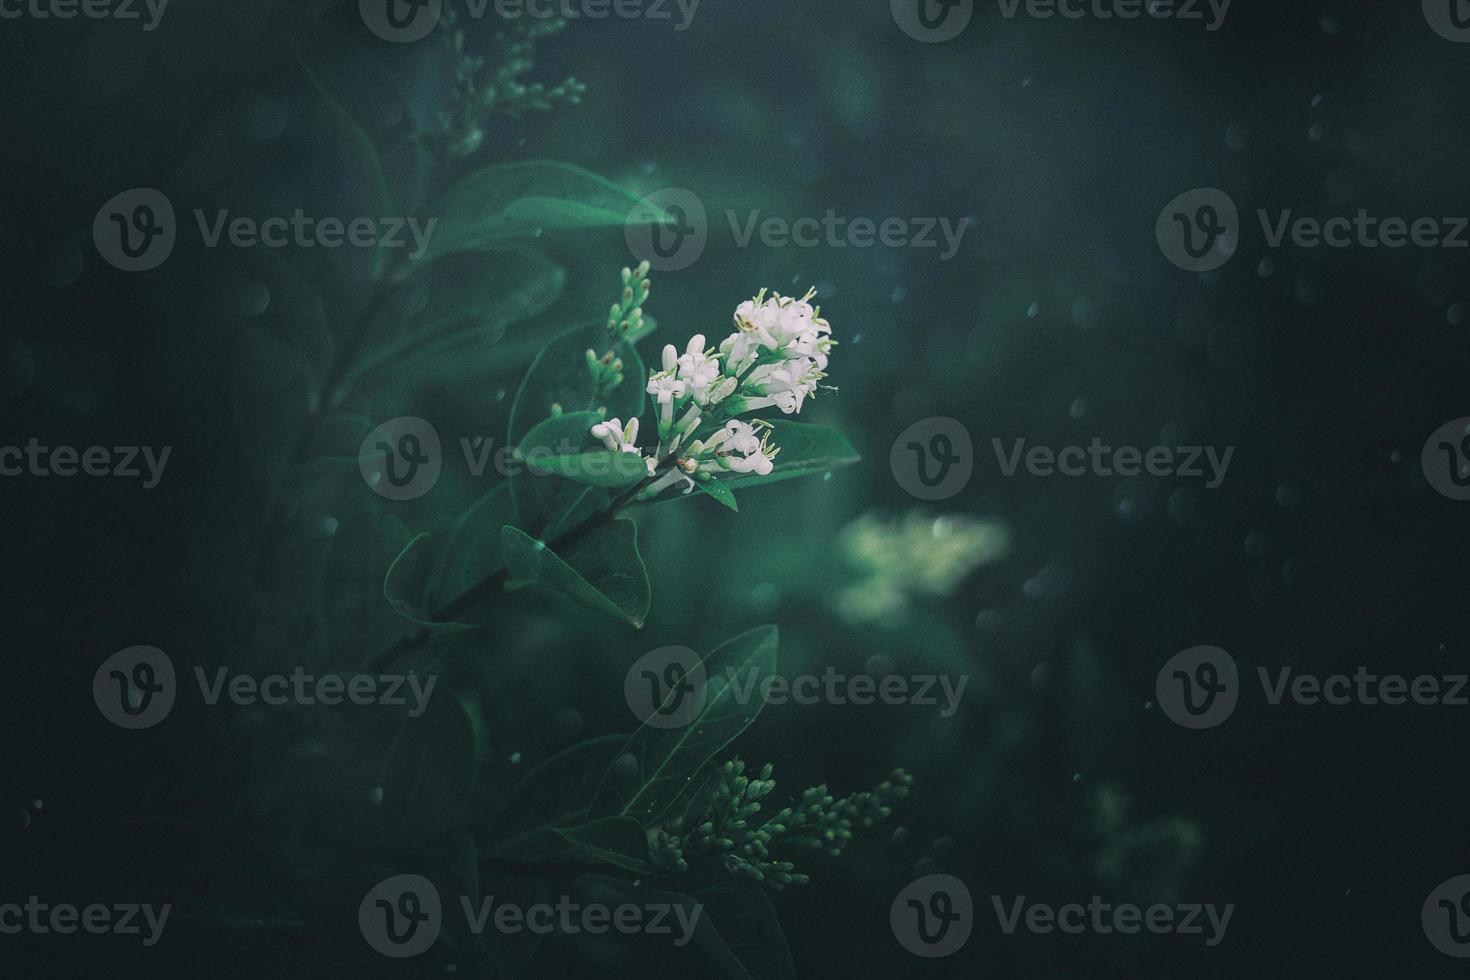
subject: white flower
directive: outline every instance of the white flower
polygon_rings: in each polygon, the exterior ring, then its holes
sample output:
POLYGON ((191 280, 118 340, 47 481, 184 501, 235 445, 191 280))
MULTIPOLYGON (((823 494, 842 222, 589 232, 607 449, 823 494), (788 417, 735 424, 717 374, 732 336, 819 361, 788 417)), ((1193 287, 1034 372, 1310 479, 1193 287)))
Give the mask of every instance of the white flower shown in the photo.
POLYGON ((705 346, 706 340, 705 335, 695 335, 688 343, 685 354, 679 357, 677 363, 677 377, 687 383, 691 395, 702 404, 708 403, 710 390, 720 377, 719 355, 707 351, 705 346))
POLYGON ((824 376, 815 359, 806 357, 795 357, 778 364, 765 365, 752 372, 748 385, 751 391, 762 397, 749 399, 746 405, 747 410, 756 410, 773 405, 777 407, 786 415, 799 413, 805 399, 815 393, 818 381, 824 376))
POLYGON ((770 423, 762 423, 762 429, 759 433, 755 426, 738 420, 732 420, 701 449, 703 453, 715 452, 722 467, 734 472, 767 475, 773 470, 773 459, 780 450, 768 445, 770 423))
POLYGON ((738 420, 731 420, 725 427, 726 440, 734 451, 747 455, 758 450, 762 441, 752 425, 738 420))
POLYGON ((816 292, 810 291, 800 299, 775 294, 768 299, 763 289, 754 299, 742 303, 735 312, 734 319, 737 331, 722 343, 720 351, 726 358, 726 370, 736 374, 746 371, 763 349, 787 358, 809 358, 816 364, 817 370, 825 370, 832 345, 830 325, 809 302, 816 292))
POLYGON ((637 418, 630 419, 625 428, 619 419, 614 418, 594 425, 591 429, 591 434, 602 441, 608 451, 640 452, 636 445, 639 423, 637 418))
MULTIPOLYGON (((642 456, 642 452, 636 444, 639 428, 639 420, 635 418, 629 420, 625 427, 619 419, 614 418, 590 427, 592 436, 600 440, 608 451, 630 453, 642 456)), ((654 475, 656 466, 655 461, 650 458, 644 458, 650 476, 654 475)))
POLYGON ((646 390, 648 394, 655 396, 657 401, 666 408, 672 404, 673 400, 684 397, 688 387, 687 382, 677 379, 678 360, 676 349, 671 345, 666 345, 662 354, 663 371, 650 375, 646 390))

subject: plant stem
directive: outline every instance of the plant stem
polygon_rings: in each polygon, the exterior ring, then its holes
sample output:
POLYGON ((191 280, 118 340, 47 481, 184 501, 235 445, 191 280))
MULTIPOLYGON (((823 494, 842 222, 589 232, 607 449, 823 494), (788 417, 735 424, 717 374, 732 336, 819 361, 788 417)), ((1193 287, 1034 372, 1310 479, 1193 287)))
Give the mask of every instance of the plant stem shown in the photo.
MULTIPOLYGON (((588 534, 612 519, 642 491, 656 479, 660 472, 635 484, 612 501, 607 509, 589 516, 547 544, 552 551, 564 550, 574 545, 588 534)), ((509 579, 509 569, 503 565, 487 575, 464 592, 431 614, 430 619, 435 622, 454 622, 456 618, 501 590, 509 579)), ((360 673, 371 674, 383 670, 405 655, 423 645, 436 632, 428 627, 422 627, 417 631, 402 638, 361 665, 360 673)))

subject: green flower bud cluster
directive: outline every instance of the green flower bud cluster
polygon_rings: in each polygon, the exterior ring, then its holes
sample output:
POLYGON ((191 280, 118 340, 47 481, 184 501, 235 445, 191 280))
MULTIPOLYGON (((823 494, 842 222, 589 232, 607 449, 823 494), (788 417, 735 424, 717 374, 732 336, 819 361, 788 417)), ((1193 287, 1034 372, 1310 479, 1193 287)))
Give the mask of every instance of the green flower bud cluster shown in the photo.
POLYGON ((470 156, 482 144, 489 119, 496 114, 518 119, 528 111, 548 111, 559 105, 578 105, 586 90, 583 84, 570 77, 550 88, 541 83, 522 84, 518 79, 534 68, 534 43, 565 28, 564 18, 522 18, 511 21, 497 34, 489 56, 470 55, 466 50, 466 37, 453 4, 446 4, 440 20, 441 33, 453 60, 455 107, 438 112, 435 140, 454 157, 470 156))
MULTIPOLYGON (((651 280, 647 278, 650 267, 646 260, 635 269, 624 268, 621 275, 623 288, 618 301, 611 308, 607 325, 610 345, 614 345, 625 338, 641 336, 645 323, 642 308, 651 293, 651 280)), ((585 355, 596 399, 604 398, 624 381, 624 363, 613 348, 600 352, 589 348, 585 355)))
POLYGON ((644 261, 635 269, 623 268, 622 275, 623 291, 618 302, 611 307, 607 324, 608 333, 618 339, 630 336, 637 338, 642 335, 645 325, 642 308, 651 294, 651 280, 647 278, 650 267, 649 262, 644 261))
POLYGON ((871 792, 861 792, 839 800, 828 794, 825 784, 806 790, 794 805, 783 807, 762 821, 763 801, 775 788, 771 765, 766 764, 755 778, 747 778, 743 761, 735 759, 726 762, 702 788, 684 816, 652 835, 651 850, 656 865, 671 872, 687 870, 691 858, 717 855, 728 872, 749 877, 777 891, 810 881, 807 875, 797 872, 793 862, 776 858, 771 849, 785 845, 820 850, 831 856, 839 856, 858 830, 867 829, 891 814, 891 804, 907 796, 913 778, 900 768, 871 792))

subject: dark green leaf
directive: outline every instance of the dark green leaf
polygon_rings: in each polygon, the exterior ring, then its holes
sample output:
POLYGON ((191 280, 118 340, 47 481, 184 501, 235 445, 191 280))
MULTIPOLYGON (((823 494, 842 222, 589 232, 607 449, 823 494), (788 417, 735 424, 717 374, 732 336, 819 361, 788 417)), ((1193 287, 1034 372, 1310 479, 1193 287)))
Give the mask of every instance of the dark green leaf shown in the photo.
MULTIPOLYGON (((430 693, 419 717, 405 717, 383 763, 381 815, 392 827, 413 833, 436 833, 462 826, 480 763, 480 725, 468 702, 453 692, 436 688, 430 693)), ((404 694, 412 711, 417 707, 414 694, 405 687, 404 694)), ((421 690, 428 691, 429 678, 420 677, 421 690)))
POLYGON ((717 961, 724 962, 726 953, 735 958, 753 980, 795 980, 796 974, 789 948, 768 892, 763 886, 750 879, 717 872, 707 875, 708 885, 688 889, 689 896, 700 903, 714 928, 708 933, 696 933, 696 941, 717 961), (705 942, 712 937, 718 939, 723 950, 705 942))
POLYGON ((582 853, 599 861, 642 874, 658 874, 657 870, 650 861, 647 835, 637 820, 625 817, 608 817, 578 827, 558 829, 557 833, 582 853))
POLYGON ((732 511, 738 512, 738 505, 734 494, 723 479, 712 477, 705 480, 695 479, 695 485, 696 489, 710 496, 732 511))
POLYGON ((394 612, 413 623, 433 630, 454 631, 473 629, 474 624, 435 621, 424 599, 428 592, 428 582, 434 562, 434 552, 430 535, 421 533, 413 538, 404 548, 390 566, 383 581, 383 594, 394 612))
POLYGON ((694 780, 715 755, 747 728, 764 706, 762 684, 776 671, 778 636, 775 626, 763 626, 731 639, 702 660, 696 676, 703 685, 703 704, 686 726, 668 728, 645 724, 630 737, 618 761, 605 775, 591 806, 592 817, 631 816, 647 827, 655 823, 694 788, 694 780), (631 756, 637 768, 630 787, 616 774, 623 756, 631 756))
POLYGON ((444 548, 429 591, 432 600, 427 604, 429 608, 439 609, 504 567, 502 528, 514 520, 515 509, 508 481, 498 484, 459 516, 444 548))
POLYGON ((558 556, 544 544, 510 525, 503 530, 504 549, 509 570, 516 579, 544 584, 584 607, 641 628, 651 602, 651 592, 646 570, 637 549, 635 524, 626 520, 611 520, 592 530, 558 556))
POLYGON ((531 770, 505 801, 500 814, 490 826, 489 835, 497 847, 535 828, 569 825, 582 812, 589 806, 602 772, 611 764, 627 737, 623 735, 607 735, 580 742, 551 757, 531 770))
POLYGON ((448 191, 428 212, 440 220, 428 249, 419 262, 423 264, 453 252, 484 250, 511 239, 566 230, 624 226, 640 197, 586 170, 569 164, 545 161, 528 161, 493 165, 470 174, 448 191))
MULTIPOLYGON (((546 474, 538 474, 528 467, 512 476, 510 483, 519 525, 538 535, 553 534, 553 527, 566 512, 578 506, 588 492, 585 484, 573 484, 546 474)), ((529 457, 541 458, 565 454, 578 454, 595 444, 590 428, 603 419, 598 412, 577 411, 545 419, 536 425, 519 440, 516 451, 523 460, 529 457)))
POLYGON ((647 464, 642 456, 630 453, 599 450, 590 452, 562 455, 538 454, 526 457, 527 466, 534 474, 554 476, 577 483, 609 489, 629 488, 648 477, 647 464))
POLYGON ((124 826, 107 850, 115 863, 119 895, 127 894, 129 901, 165 901, 173 904, 179 915, 201 922, 241 930, 293 927, 302 923, 246 861, 199 828, 185 821, 163 818, 148 818, 124 826))
POLYGON ((508 442, 517 445, 532 428, 553 415, 553 405, 569 413, 605 409, 605 417, 627 421, 640 416, 644 411, 646 379, 644 366, 635 349, 626 343, 611 341, 603 325, 590 325, 572 329, 552 341, 536 356, 517 393, 511 412, 508 442), (589 348, 600 356, 609 351, 624 362, 623 382, 600 399, 594 390, 585 355, 589 348))
POLYGON ((362 354, 346 378, 349 384, 362 385, 378 375, 406 375, 421 383, 425 367, 457 357, 479 361, 504 335, 510 326, 537 316, 553 305, 561 294, 567 277, 564 269, 533 250, 515 248, 449 258, 426 269, 422 275, 388 292, 361 345, 362 354))

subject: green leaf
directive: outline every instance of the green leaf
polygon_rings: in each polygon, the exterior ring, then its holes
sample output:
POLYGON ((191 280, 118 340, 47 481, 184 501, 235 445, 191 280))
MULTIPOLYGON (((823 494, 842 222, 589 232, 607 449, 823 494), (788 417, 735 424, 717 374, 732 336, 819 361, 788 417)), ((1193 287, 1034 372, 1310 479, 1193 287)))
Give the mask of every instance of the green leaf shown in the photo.
POLYGON ((431 597, 428 608, 441 608, 499 570, 504 566, 501 528, 514 520, 515 508, 508 481, 498 484, 459 516, 443 550, 428 593, 431 597))
POLYGON ((642 874, 658 874, 659 872, 650 861, 648 841, 644 829, 636 820, 626 817, 608 817, 578 827, 557 829, 557 833, 581 852, 599 861, 642 874))
POLYGON ((688 889, 689 896, 701 904, 714 928, 708 933, 696 933, 696 943, 716 961, 727 963, 733 958, 752 980, 795 980, 796 974, 790 951, 768 891, 752 879, 715 872, 708 875, 709 885, 688 889))
MULTIPOLYGON (((311 63, 316 56, 311 47, 293 45, 293 56, 320 100, 305 128, 315 142, 315 148, 324 156, 316 161, 320 168, 334 174, 345 199, 361 203, 359 213, 376 218, 384 218, 400 213, 393 202, 379 153, 370 136, 352 113, 344 107, 323 80, 320 65, 311 63)), ((391 261, 401 261, 380 243, 370 251, 368 270, 373 278, 379 277, 391 261)), ((348 249, 343 261, 351 260, 353 250, 348 249)))
POLYGON ((130 901, 163 901, 171 903, 180 917, 242 931, 300 926, 303 921, 286 906, 249 863, 195 825, 171 818, 146 818, 121 827, 107 849, 117 881, 117 893, 130 895, 130 901))
POLYGON ((648 477, 647 464, 642 456, 630 453, 601 450, 567 455, 549 455, 542 453, 526 457, 527 464, 532 473, 540 475, 552 475, 581 484, 610 489, 630 488, 648 477))
POLYGON ((383 794, 379 812, 392 828, 412 833, 438 833, 462 827, 479 768, 481 732, 479 724, 467 701, 453 692, 442 689, 428 690, 428 678, 420 678, 421 689, 429 694, 423 707, 414 704, 415 695, 404 686, 410 709, 424 707, 419 717, 406 717, 383 762, 381 781, 383 794))
POLYGON ((490 826, 488 836, 496 842, 495 850, 510 849, 515 839, 539 828, 585 824, 585 814, 603 771, 610 766, 628 737, 614 734, 585 740, 563 750, 533 768, 507 797, 500 813, 490 826))
MULTIPOLYGON (((599 971, 607 976, 630 977, 674 976, 708 978, 712 980, 778 980, 780 973, 753 974, 744 962, 759 963, 764 959, 764 951, 736 950, 720 935, 724 927, 693 897, 685 893, 654 887, 643 881, 635 882, 600 874, 584 874, 566 886, 574 900, 585 906, 595 904, 608 907, 630 904, 645 908, 656 905, 674 910, 667 920, 673 931, 673 937, 637 932, 623 934, 613 931, 603 935, 557 935, 548 938, 546 949, 561 947, 561 962, 597 963, 599 971)), ((749 934, 735 927, 731 935, 738 938, 749 934)))
POLYGON ((540 583, 562 593, 581 606, 641 628, 651 603, 651 591, 647 573, 636 545, 636 526, 628 520, 612 520, 596 528, 568 547, 560 557, 543 543, 508 525, 502 530, 507 567, 516 579, 540 583))
POLYGON ((373 378, 391 375, 419 385, 432 370, 464 361, 479 364, 512 325, 528 320, 548 310, 561 295, 566 283, 565 269, 531 249, 511 248, 480 254, 458 255, 427 268, 422 275, 388 292, 361 345, 362 354, 347 375, 344 387, 372 387, 373 378))
POLYGON ((627 421, 642 415, 645 403, 646 373, 640 357, 631 345, 610 338, 604 325, 594 324, 574 328, 559 336, 544 348, 533 361, 517 393, 510 416, 508 443, 518 445, 532 428, 552 415, 554 404, 567 413, 606 409, 606 417, 627 421), (610 350, 624 363, 623 382, 600 399, 594 389, 585 354, 590 348, 600 355, 610 350))
MULTIPOLYGON (((562 522, 562 516, 579 505, 588 492, 584 484, 575 484, 534 472, 528 467, 512 476, 510 483, 519 525, 538 535, 552 534, 554 525, 562 522)), ((567 454, 578 454, 596 443, 589 430, 603 418, 598 412, 577 411, 546 419, 533 427, 516 445, 516 452, 523 459, 534 457, 538 459, 567 454)))
POLYGON ((380 649, 411 629, 383 599, 383 584, 386 573, 413 536, 403 522, 392 515, 363 513, 342 522, 331 539, 324 567, 320 598, 326 640, 332 647, 332 663, 357 663, 367 652, 380 649))
POLYGON ((487 166, 465 177, 427 211, 439 221, 425 254, 418 261, 420 265, 456 252, 485 250, 511 239, 560 231, 624 226, 640 199, 638 195, 574 165, 547 161, 528 161, 487 166))
POLYGON ((415 536, 403 549, 390 566, 383 580, 383 595, 395 613, 415 624, 432 630, 445 631, 462 631, 476 628, 472 623, 435 621, 424 598, 428 593, 428 580, 433 562, 433 552, 430 535, 422 533, 415 536))
POLYGON ((593 799, 591 817, 631 816, 646 827, 655 823, 690 791, 697 776, 713 757, 747 728, 763 708, 762 685, 776 670, 778 638, 776 627, 767 625, 732 638, 703 659, 694 675, 703 679, 703 703, 688 724, 670 729, 646 723, 630 737, 618 761, 607 771, 593 799), (625 780, 618 770, 624 756, 631 756, 637 766, 633 780, 625 780))
POLYGON ((703 480, 695 479, 695 488, 710 496, 732 511, 738 512, 738 507, 734 493, 730 489, 723 480, 713 477, 703 480))
POLYGON ((800 477, 819 474, 859 462, 862 458, 841 433, 829 427, 777 419, 772 422, 773 430, 770 441, 781 448, 772 472, 763 476, 753 474, 731 475, 722 478, 729 487, 752 487, 800 477))

